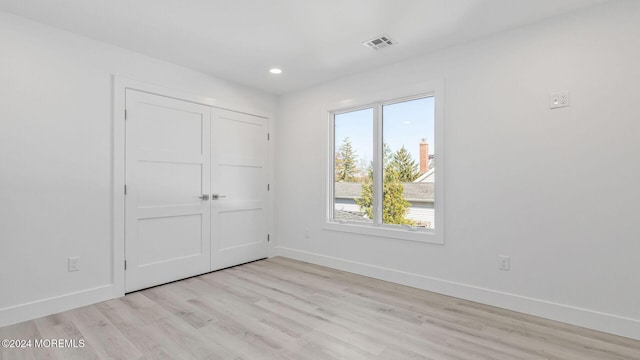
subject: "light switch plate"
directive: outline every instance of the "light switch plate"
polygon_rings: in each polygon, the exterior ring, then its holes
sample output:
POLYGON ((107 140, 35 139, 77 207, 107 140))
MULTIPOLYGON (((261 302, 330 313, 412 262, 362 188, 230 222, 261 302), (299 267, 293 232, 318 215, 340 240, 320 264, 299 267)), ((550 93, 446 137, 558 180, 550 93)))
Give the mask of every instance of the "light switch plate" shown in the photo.
POLYGON ((68 260, 68 272, 80 271, 79 270, 79 257, 69 257, 68 260))

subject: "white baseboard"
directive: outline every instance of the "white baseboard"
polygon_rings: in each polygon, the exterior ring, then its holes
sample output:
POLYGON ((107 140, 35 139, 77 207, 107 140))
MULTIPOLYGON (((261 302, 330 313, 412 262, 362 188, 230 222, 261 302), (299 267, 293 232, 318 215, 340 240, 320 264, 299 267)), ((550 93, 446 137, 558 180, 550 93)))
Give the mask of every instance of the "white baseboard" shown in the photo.
POLYGON ((85 290, 31 302, 17 305, 0 309, 0 327, 14 324, 53 314, 88 305, 114 298, 114 284, 110 284, 85 290))
POLYGON ((354 273, 421 289, 459 298, 553 320, 608 333, 640 340, 640 320, 600 312, 523 296, 493 290, 402 271, 320 254, 283 247, 275 247, 273 256, 281 256, 354 273))

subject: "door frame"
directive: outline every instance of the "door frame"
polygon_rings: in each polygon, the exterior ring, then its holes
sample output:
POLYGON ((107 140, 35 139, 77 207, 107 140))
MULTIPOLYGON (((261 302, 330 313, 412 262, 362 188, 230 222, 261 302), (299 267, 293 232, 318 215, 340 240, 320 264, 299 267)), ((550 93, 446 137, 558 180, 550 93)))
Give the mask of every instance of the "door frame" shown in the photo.
MULTIPOLYGON (((248 114, 265 118, 267 122, 267 131, 271 133, 273 114, 267 113, 258 109, 221 100, 187 93, 152 84, 130 79, 117 75, 113 75, 113 123, 112 134, 113 138, 112 177, 112 250, 111 254, 112 260, 112 271, 113 295, 114 299, 125 295, 125 272, 124 268, 125 256, 125 197, 124 193, 125 179, 125 158, 126 154, 125 127, 125 108, 126 90, 129 89, 189 102, 248 114)), ((273 235, 273 191, 270 191, 267 197, 267 220, 269 233, 273 235)), ((273 184, 273 171, 274 147, 268 141, 267 176, 269 183, 273 184)), ((267 244, 269 258, 273 252, 273 240, 267 244)))

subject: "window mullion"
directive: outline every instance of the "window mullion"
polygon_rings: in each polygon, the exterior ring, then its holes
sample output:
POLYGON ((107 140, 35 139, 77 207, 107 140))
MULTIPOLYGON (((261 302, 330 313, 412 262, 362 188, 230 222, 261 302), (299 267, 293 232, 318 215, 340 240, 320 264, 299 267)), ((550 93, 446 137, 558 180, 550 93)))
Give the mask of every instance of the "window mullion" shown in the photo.
POLYGON ((382 210, 383 204, 383 136, 382 131, 383 127, 382 118, 382 106, 378 103, 374 109, 374 126, 373 133, 374 137, 373 176, 373 223, 380 226, 383 222, 382 210))

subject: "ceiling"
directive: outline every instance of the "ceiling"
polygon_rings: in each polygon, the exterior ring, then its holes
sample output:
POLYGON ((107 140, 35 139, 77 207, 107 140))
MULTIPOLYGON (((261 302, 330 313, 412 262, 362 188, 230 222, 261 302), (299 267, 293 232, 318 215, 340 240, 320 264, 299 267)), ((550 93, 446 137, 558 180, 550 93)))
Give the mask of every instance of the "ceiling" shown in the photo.
POLYGON ((276 94, 281 94, 354 73, 374 68, 420 54, 600 3, 609 0, 0 0, 0 10, 7 12, 200 71, 207 74, 276 94), (398 44, 379 50, 366 49, 362 42, 384 34, 389 36, 398 44), (267 71, 272 67, 281 67, 284 73, 275 76, 267 71))

